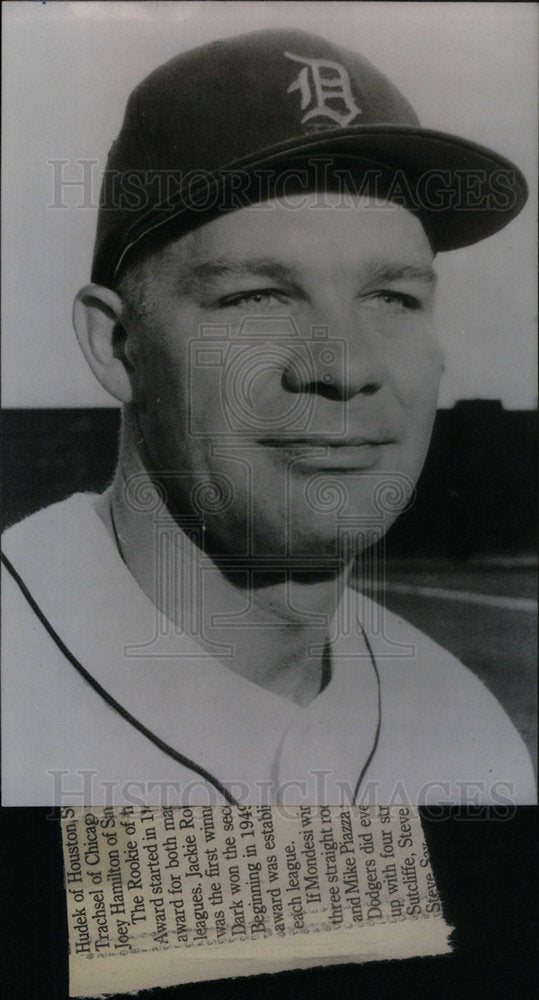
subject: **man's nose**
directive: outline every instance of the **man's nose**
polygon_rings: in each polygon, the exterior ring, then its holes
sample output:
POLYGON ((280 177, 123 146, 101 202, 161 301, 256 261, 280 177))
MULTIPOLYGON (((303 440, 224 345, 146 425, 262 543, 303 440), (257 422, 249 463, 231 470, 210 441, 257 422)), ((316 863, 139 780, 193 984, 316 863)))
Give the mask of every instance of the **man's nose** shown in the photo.
POLYGON ((370 396, 378 392, 382 385, 382 372, 374 342, 373 331, 369 330, 369 324, 360 318, 355 310, 348 313, 341 311, 329 315, 325 312, 325 322, 313 321, 309 329, 305 329, 301 352, 294 352, 283 374, 283 384, 289 391, 315 393, 330 399, 346 401, 359 394, 370 396))

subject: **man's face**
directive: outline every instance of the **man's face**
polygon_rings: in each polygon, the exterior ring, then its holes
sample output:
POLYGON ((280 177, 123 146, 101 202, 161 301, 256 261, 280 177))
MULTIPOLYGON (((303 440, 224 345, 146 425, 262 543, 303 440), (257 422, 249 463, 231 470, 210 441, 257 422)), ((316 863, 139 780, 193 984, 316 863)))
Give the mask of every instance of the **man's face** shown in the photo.
POLYGON ((203 514, 208 538, 217 549, 232 554, 335 553, 345 527, 361 546, 371 530, 385 531, 398 514, 399 501, 419 475, 427 451, 436 405, 442 358, 434 336, 432 252, 420 222, 403 207, 361 199, 345 205, 327 192, 305 205, 302 196, 240 209, 208 223, 171 244, 148 264, 145 310, 126 324, 134 365, 135 401, 153 472, 161 473, 179 511, 203 514))

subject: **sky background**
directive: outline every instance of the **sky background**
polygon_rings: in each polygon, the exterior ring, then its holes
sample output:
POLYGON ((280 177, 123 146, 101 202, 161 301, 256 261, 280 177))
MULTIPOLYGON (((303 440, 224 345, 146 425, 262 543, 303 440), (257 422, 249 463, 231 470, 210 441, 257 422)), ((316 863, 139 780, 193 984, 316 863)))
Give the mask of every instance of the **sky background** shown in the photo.
MULTIPOLYGON (((87 368, 71 328, 71 304, 77 289, 89 280, 97 210, 77 208, 81 193, 74 188, 63 195, 69 209, 52 209, 52 170, 48 160, 67 160, 72 177, 79 176, 76 160, 94 158, 97 198, 100 172, 120 125, 129 92, 147 73, 178 52, 217 38, 271 26, 299 26, 363 53, 391 79, 415 107, 423 126, 450 132, 483 144, 516 161, 532 185, 536 177, 536 8, 528 3, 434 3, 112 2, 11 2, 3 3, 3 327, 2 331, 3 407, 111 406, 116 402, 101 389, 87 368)), ((440 277, 438 325, 447 365, 439 405, 450 407, 457 398, 500 398, 511 410, 536 406, 536 187, 524 212, 499 234, 475 246, 439 256, 435 264, 440 277)))

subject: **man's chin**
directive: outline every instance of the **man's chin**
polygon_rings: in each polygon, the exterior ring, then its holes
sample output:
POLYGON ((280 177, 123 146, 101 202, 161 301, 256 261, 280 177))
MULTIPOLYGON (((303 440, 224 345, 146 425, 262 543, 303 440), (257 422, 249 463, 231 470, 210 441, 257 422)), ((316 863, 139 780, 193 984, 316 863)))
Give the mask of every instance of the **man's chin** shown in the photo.
POLYGON ((296 563, 299 572, 302 561, 306 569, 314 564, 336 568, 344 565, 365 549, 378 542, 396 518, 398 512, 381 514, 365 497, 346 505, 343 511, 333 509, 335 497, 328 492, 318 499, 328 504, 329 510, 313 510, 313 505, 292 502, 289 512, 284 512, 282 504, 267 497, 265 503, 256 503, 249 517, 243 504, 228 512, 228 517, 207 516, 201 542, 204 552, 218 561, 224 558, 228 566, 236 562, 239 568, 249 563, 259 566, 287 567, 296 563))
POLYGON ((336 530, 330 533, 321 529, 315 530, 307 528, 291 533, 288 550, 292 556, 307 556, 311 562, 320 556, 320 561, 328 559, 333 560, 336 566, 343 566, 367 548, 379 541, 387 529, 377 525, 366 525, 360 528, 344 525, 336 530))
POLYGON ((297 520, 287 525, 282 523, 278 525, 267 520, 259 519, 252 534, 252 553, 262 561, 267 557, 269 561, 282 557, 284 565, 291 565, 297 560, 307 568, 326 568, 331 571, 342 569, 353 558, 366 548, 378 542, 389 526, 373 522, 372 517, 357 518, 355 524, 336 524, 334 520, 326 517, 315 519, 297 520))

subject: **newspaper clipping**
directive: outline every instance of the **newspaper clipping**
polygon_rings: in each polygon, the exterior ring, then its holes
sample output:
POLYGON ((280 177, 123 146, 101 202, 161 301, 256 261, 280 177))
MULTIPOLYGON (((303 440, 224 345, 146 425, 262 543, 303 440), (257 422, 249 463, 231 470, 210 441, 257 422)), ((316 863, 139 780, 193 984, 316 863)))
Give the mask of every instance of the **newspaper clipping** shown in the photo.
POLYGON ((450 951, 448 940, 451 928, 446 925, 417 809, 410 807, 161 807, 63 808, 62 827, 70 950, 70 996, 79 997, 321 965, 440 954, 450 951))

